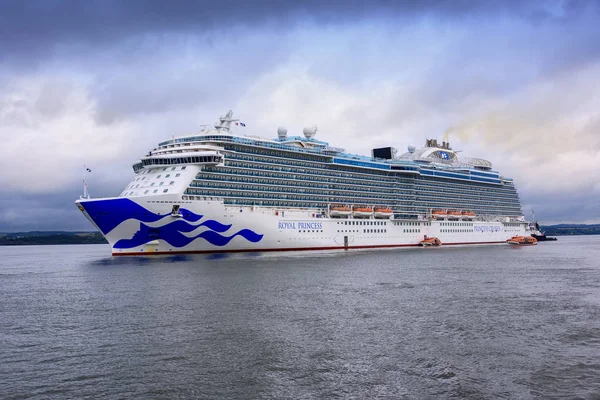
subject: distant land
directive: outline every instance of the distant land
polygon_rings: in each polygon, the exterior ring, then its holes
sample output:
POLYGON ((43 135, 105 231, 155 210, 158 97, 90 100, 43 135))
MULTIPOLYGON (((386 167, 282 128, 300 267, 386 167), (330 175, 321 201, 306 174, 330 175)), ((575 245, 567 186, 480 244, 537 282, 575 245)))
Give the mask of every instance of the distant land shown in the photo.
POLYGON ((75 232, 53 231, 33 231, 31 232, 0 233, 0 246, 21 245, 46 245, 69 244, 106 244, 107 242, 99 232, 75 232))
MULTIPOLYGON (((0 233, 0 246, 17 245, 46 245, 69 244, 106 244, 107 242, 99 232, 78 232, 56 231, 32 231, 30 232, 0 233)), ((560 224, 554 225, 540 226, 541 230, 548 236, 588 235, 600 235, 600 224, 594 224, 590 225, 582 224, 560 224)))
POLYGON ((594 224, 590 225, 582 224, 557 224, 559 225, 540 226, 541 230, 548 236, 555 236, 578 235, 596 235, 600 234, 600 224, 594 224))

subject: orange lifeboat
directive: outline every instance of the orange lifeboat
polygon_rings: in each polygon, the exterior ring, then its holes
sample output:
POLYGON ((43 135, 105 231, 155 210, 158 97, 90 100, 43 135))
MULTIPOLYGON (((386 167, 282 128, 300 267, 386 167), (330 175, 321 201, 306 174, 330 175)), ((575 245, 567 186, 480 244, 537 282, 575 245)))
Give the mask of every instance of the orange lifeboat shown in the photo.
POLYGON ((373 210, 371 207, 361 206, 354 206, 352 213, 355 218, 368 218, 373 215, 373 210))
POLYGON ((462 217, 462 213, 459 211, 447 211, 447 217, 450 221, 450 219, 455 220, 459 219, 462 217))
POLYGON ((521 246, 528 245, 537 245, 538 242, 537 239, 531 236, 524 236, 516 235, 506 241, 506 243, 513 245, 517 245, 521 246))
POLYGON ((419 244, 419 245, 424 247, 441 246, 442 243, 441 242, 438 238, 434 237, 429 237, 425 236, 424 240, 420 241, 419 244))
POLYGON ((375 207, 374 210, 374 217, 377 218, 390 218, 393 214, 393 210, 389 208, 383 207, 375 207))
POLYGON ((342 217, 346 217, 352 214, 352 211, 350 207, 346 206, 331 206, 330 209, 329 213, 331 217, 336 218, 342 217))
POLYGON ((442 219, 446 218, 447 214, 447 211, 445 210, 436 210, 432 211, 432 217, 436 218, 437 219, 442 219))
POLYGON ((475 218, 475 213, 471 211, 462 211, 461 215, 464 220, 471 220, 475 218))

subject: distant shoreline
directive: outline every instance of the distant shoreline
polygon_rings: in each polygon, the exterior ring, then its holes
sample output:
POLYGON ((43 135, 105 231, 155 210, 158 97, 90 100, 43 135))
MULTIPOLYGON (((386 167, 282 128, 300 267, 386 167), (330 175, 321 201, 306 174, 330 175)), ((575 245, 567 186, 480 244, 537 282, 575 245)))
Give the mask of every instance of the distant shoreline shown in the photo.
POLYGON ((35 245, 53 245, 90 244, 106 244, 108 243, 101 233, 97 232, 52 232, 34 231, 34 232, 0 233, 0 246, 12 246, 35 245))
POLYGON ((540 226, 541 230, 544 231, 547 236, 564 236, 587 235, 600 235, 600 224, 587 225, 585 224, 558 224, 560 225, 540 226))

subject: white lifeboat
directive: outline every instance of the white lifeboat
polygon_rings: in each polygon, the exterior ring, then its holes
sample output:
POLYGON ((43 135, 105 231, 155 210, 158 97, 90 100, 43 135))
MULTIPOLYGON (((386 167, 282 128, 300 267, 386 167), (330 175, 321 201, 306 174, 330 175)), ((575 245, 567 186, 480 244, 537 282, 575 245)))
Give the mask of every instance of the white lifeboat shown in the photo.
POLYGON ((445 210, 433 210, 432 213, 431 212, 433 218, 438 219, 445 219, 447 216, 447 211, 445 210))
POLYGON ((361 206, 355 206, 353 209, 352 213, 355 218, 368 218, 372 216, 373 214, 373 210, 371 207, 361 206))
POLYGON ((329 215, 334 218, 345 217, 346 217, 352 214, 352 211, 350 207, 346 206, 332 206, 329 211, 329 215))
POLYGON ((390 218, 393 214, 393 210, 389 208, 383 207, 376 207, 374 210, 374 217, 380 219, 385 219, 390 218))
POLYGON ((461 218, 462 217, 462 213, 459 211, 447 211, 447 216, 448 220, 457 220, 461 218))
POLYGON ((463 220, 473 220, 475 217, 475 213, 472 211, 462 211, 461 215, 463 220))

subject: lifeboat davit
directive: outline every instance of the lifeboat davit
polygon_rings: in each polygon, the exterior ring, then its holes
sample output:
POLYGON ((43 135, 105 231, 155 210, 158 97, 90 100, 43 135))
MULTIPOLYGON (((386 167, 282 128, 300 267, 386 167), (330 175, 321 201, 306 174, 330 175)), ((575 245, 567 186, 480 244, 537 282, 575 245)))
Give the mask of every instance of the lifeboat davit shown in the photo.
POLYGON ((393 214, 393 210, 389 208, 381 207, 375 207, 374 212, 374 217, 377 218, 390 218, 393 214))
POLYGON ((331 206, 330 209, 329 213, 331 217, 337 218, 342 217, 346 217, 352 214, 352 211, 350 207, 346 206, 331 206))
POLYGON ((447 218, 450 220, 457 220, 461 218, 462 217, 462 213, 459 211, 448 211, 447 214, 447 218))
POLYGON ((441 242, 438 238, 434 237, 425 237, 425 239, 419 242, 419 245, 425 247, 437 246, 441 246, 442 243, 441 242))
POLYGON ((432 217, 436 218, 437 219, 443 219, 447 217, 447 211, 445 210, 435 210, 433 211, 432 212, 432 217))
POLYGON ((464 220, 471 220, 475 218, 475 213, 471 211, 462 211, 461 215, 464 220))
POLYGON ((353 216, 356 218, 368 218, 372 216, 373 214, 373 209, 369 207, 363 206, 355 206, 352 212, 353 216))
POLYGON ((531 236, 524 236, 516 235, 506 241, 506 243, 513 245, 525 246, 526 245, 537 245, 538 242, 537 239, 531 236))

